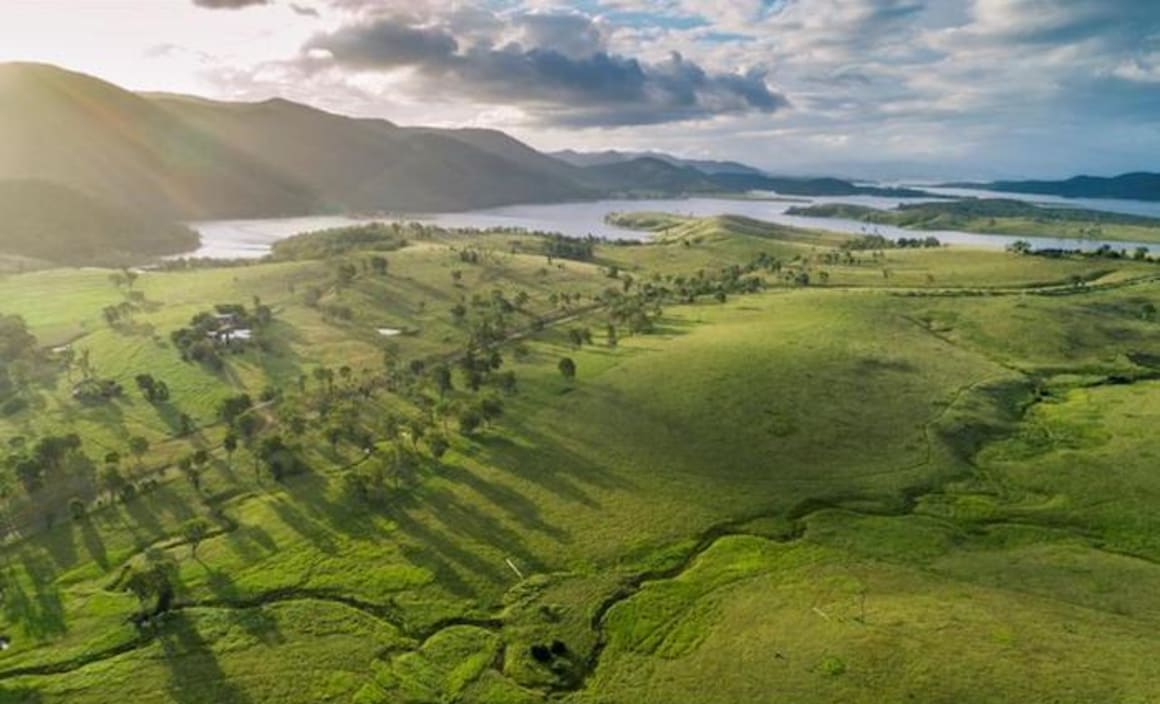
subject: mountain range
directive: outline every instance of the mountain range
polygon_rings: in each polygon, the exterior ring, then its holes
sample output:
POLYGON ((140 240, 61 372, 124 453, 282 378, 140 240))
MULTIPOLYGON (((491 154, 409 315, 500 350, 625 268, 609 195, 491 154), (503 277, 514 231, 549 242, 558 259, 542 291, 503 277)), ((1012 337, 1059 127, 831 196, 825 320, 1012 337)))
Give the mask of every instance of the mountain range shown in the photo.
POLYGON ((1134 172, 1112 177, 1099 177, 1083 175, 1063 180, 1052 181, 1048 180, 1000 181, 985 183, 946 183, 944 187, 979 189, 1001 192, 1059 196, 1067 198, 1122 199, 1160 201, 1160 173, 1134 172))
POLYGON ((276 217, 323 213, 413 213, 464 210, 511 204, 557 202, 615 196, 662 196, 767 190, 793 195, 892 194, 906 197, 920 192, 867 188, 837 179, 774 178, 755 168, 732 162, 692 161, 657 153, 544 154, 498 130, 404 127, 385 120, 347 117, 280 99, 251 103, 231 103, 179 95, 134 93, 92 77, 44 64, 0 63, 0 180, 9 193, 30 192, 38 195, 16 210, 14 197, 0 199, 0 219, 9 225, 0 235, 0 252, 41 257, 53 250, 66 254, 49 259, 74 262, 81 254, 69 245, 70 231, 48 226, 61 221, 61 212, 36 217, 35 207, 69 209, 68 222, 91 222, 85 236, 90 244, 101 242, 101 224, 118 229, 107 237, 118 251, 185 251, 186 236, 174 236, 173 223, 208 219, 276 217))

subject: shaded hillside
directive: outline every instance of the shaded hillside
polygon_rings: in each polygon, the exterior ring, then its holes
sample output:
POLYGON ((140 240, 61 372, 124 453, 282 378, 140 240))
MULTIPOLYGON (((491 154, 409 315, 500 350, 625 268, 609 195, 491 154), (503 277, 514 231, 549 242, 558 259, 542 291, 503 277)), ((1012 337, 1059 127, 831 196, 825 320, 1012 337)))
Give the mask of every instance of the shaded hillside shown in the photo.
POLYGON ((334 211, 448 211, 512 203, 558 200, 581 195, 581 188, 561 173, 553 173, 552 166, 566 167, 509 138, 506 153, 497 146, 487 150, 475 145, 478 139, 452 131, 398 127, 386 120, 349 118, 283 100, 274 100, 253 104, 226 103, 178 96, 153 96, 154 103, 173 116, 279 172, 295 175, 313 192, 324 209, 334 211), (524 152, 542 157, 538 161, 524 152))
POLYGON ((1153 242, 1160 241, 1160 219, 1133 215, 1064 207, 1048 208, 1021 201, 1005 199, 965 199, 956 201, 903 204, 890 211, 843 203, 832 203, 790 208, 787 213, 791 215, 826 218, 842 218, 919 230, 955 230, 988 234, 1082 238, 1097 238, 1127 241, 1153 242))
POLYGON ((660 152, 649 151, 645 152, 630 152, 611 150, 595 152, 582 152, 569 149, 550 153, 551 156, 575 166, 582 167, 605 165, 625 162, 644 157, 659 159, 680 167, 692 167, 708 175, 723 174, 736 174, 765 175, 760 169, 738 162, 704 159, 687 159, 660 152))
POLYGON ((522 202, 544 202, 596 195, 593 190, 570 178, 577 170, 498 133, 399 128, 388 121, 343 117, 280 99, 246 105, 167 95, 137 95, 88 76, 38 64, 0 64, 0 132, 7 136, 0 145, 0 178, 41 180, 62 184, 129 210, 180 219, 281 216, 333 211, 444 211, 522 202))
POLYGON ((311 192, 292 177, 273 170, 151 104, 148 100, 96 79, 49 66, 30 64, 0 64, 0 179, 39 179, 65 185, 131 211, 187 219, 307 213, 317 207, 311 192))
POLYGON ((629 161, 586 167, 583 170, 592 182, 604 184, 607 188, 624 193, 637 194, 666 193, 670 194, 715 192, 722 190, 705 174, 693 168, 676 166, 659 159, 648 157, 643 157, 629 161))
POLYGON ((840 196, 863 195, 904 198, 929 196, 929 194, 914 189, 862 186, 840 179, 827 177, 813 178, 801 178, 740 174, 716 174, 711 178, 721 189, 731 191, 751 191, 755 190, 774 191, 781 195, 804 196, 840 196))
POLYGON ((947 184, 947 187, 970 188, 1016 193, 1051 195, 1070 198, 1125 199, 1153 201, 1160 201, 1160 173, 1136 172, 1111 177, 1078 176, 1062 181, 1033 180, 1019 181, 1000 181, 988 183, 967 183, 947 184))
POLYGON ((189 228, 161 220, 137 216, 60 185, 35 181, 0 181, 0 252, 65 264, 85 265, 98 264, 117 264, 138 261, 155 256, 181 253, 197 248, 198 235, 189 228))

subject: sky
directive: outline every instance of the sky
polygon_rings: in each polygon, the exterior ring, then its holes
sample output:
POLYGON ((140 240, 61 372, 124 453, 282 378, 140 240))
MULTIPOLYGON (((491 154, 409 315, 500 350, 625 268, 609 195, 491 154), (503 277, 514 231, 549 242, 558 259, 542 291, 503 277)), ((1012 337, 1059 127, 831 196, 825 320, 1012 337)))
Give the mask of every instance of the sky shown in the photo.
POLYGON ((134 90, 177 92, 231 100, 286 98, 344 114, 385 118, 400 124, 498 127, 543 150, 655 149, 689 157, 740 160, 780 174, 829 174, 888 180, 1064 177, 1078 173, 1105 175, 1160 168, 1160 0, 582 0, 568 3, 540 0, 0 0, 0 61, 40 61, 82 71, 134 90))

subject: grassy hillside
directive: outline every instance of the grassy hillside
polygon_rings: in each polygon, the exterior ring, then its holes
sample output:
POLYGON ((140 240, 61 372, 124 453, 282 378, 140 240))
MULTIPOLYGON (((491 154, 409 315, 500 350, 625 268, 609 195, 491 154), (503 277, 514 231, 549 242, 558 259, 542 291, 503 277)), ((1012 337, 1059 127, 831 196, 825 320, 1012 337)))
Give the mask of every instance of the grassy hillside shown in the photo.
POLYGON ((583 246, 512 233, 463 234, 416 226, 371 241, 328 234, 297 240, 287 260, 233 268, 146 272, 133 282, 129 318, 108 323, 101 310, 131 296, 100 270, 55 270, 0 278, 0 296, 42 345, 87 350, 88 371, 49 354, 19 393, 29 404, 0 418, 0 439, 18 460, 50 434, 77 432, 82 446, 42 472, 36 488, 6 459, 4 596, 0 627, 12 644, 0 657, 0 699, 19 702, 232 702, 1013 701, 1147 701, 1157 698, 1158 560, 1154 465, 1160 286, 1155 262, 1031 257, 968 248, 898 249, 849 256, 834 236, 728 217, 652 223, 666 232, 652 244, 583 246), (269 310, 252 343, 224 352, 221 369, 182 359, 171 333, 220 303, 269 310), (87 406, 72 398, 70 380, 87 374, 123 384, 123 396, 87 406), (144 371, 168 383, 169 399, 149 402, 133 382, 144 371), (254 404, 230 421, 221 416, 222 402, 245 391, 254 404), (136 435, 149 441, 140 456, 127 449, 136 435))
POLYGON ((831 217, 852 219, 870 223, 893 225, 918 230, 953 230, 991 234, 1061 238, 1090 238, 1142 242, 1160 242, 1160 219, 1099 211, 1068 208, 1050 208, 1021 201, 998 199, 966 199, 957 201, 911 204, 904 204, 893 210, 883 210, 848 204, 825 204, 790 208, 788 214, 812 217, 831 217))

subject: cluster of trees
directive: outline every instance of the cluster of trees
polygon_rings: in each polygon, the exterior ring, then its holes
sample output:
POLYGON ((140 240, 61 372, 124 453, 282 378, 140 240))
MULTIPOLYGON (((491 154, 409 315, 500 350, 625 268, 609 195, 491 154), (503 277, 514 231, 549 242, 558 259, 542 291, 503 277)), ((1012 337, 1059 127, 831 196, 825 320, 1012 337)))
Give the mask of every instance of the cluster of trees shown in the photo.
POLYGON ((162 380, 158 379, 147 373, 142 373, 135 376, 135 382, 143 397, 150 403, 162 403, 170 399, 170 392, 167 384, 162 380))
POLYGON ((356 250, 381 252, 397 250, 407 245, 407 232, 415 232, 416 224, 409 224, 373 222, 368 224, 335 228, 300 234, 278 241, 272 246, 270 258, 277 260, 325 259, 342 255, 356 250))
POLYGON ((860 251, 871 250, 882 250, 900 248, 938 248, 942 246, 941 242, 938 238, 931 236, 923 238, 905 238, 891 239, 880 234, 864 234, 846 241, 840 246, 844 250, 860 251))
POLYGON ((104 379, 90 376, 83 379, 73 386, 72 393, 73 398, 83 403, 103 403, 121 397, 124 391, 122 385, 114 379, 104 379))
POLYGON ((29 331, 23 318, 19 316, 0 314, 0 415, 10 415, 26 408, 27 402, 23 395, 33 377, 40 369, 44 360, 36 337, 29 331))
POLYGON ((27 493, 31 494, 43 488, 47 481, 62 474, 88 470, 90 463, 82 451, 81 437, 74 433, 56 436, 52 435, 43 437, 34 443, 20 436, 9 440, 9 451, 4 462, 5 466, 21 484, 27 493))
POLYGON ((1152 257, 1149 248, 1145 246, 1137 246, 1130 252, 1124 248, 1116 249, 1106 242, 1094 250, 1048 248, 1040 249, 1034 249, 1030 242, 1023 240, 1017 240, 1006 247, 1007 251, 1017 254, 1039 256, 1052 258, 1073 257, 1112 259, 1130 259, 1137 261, 1158 262, 1160 258, 1152 257))
POLYGON ((171 339, 180 352, 183 360, 204 364, 214 370, 220 370, 225 366, 221 354, 227 351, 238 353, 253 344, 261 344, 261 332, 273 319, 272 309, 255 297, 253 308, 248 310, 243 304, 218 304, 212 312, 204 311, 193 316, 188 327, 178 329, 171 333, 171 339))
POLYGON ((595 249, 600 240, 590 235, 586 237, 571 237, 559 234, 551 234, 542 237, 542 245, 543 253, 550 259, 557 258, 581 261, 592 261, 595 254, 595 249))

